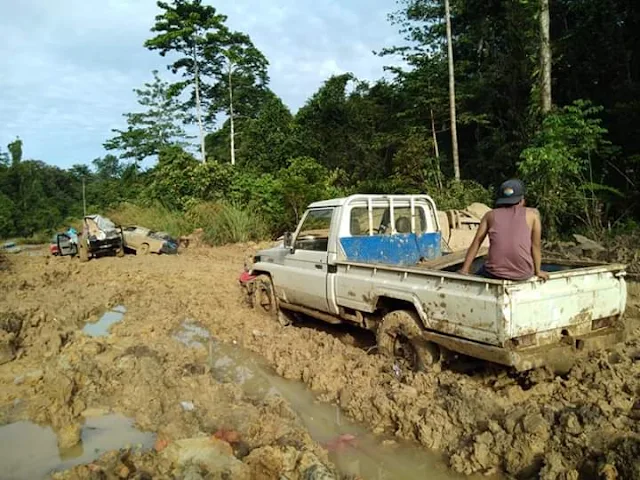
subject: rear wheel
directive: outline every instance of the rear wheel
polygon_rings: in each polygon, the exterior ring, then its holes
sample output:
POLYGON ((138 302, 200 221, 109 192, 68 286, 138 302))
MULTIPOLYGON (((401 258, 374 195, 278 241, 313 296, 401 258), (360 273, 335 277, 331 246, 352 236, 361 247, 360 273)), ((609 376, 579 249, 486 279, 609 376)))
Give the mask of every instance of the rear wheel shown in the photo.
POLYGON ((437 344, 424 340, 422 336, 422 329, 420 319, 415 312, 407 310, 398 310, 389 313, 384 316, 378 328, 377 335, 377 341, 379 352, 384 355, 395 360, 414 371, 422 371, 439 369, 440 349, 437 344))
POLYGON ((253 302, 254 308, 278 321, 281 325, 286 326, 292 323, 290 314, 279 309, 272 280, 268 275, 260 275, 254 279, 253 302))
POLYGON ((143 243, 137 251, 136 253, 140 255, 147 255, 149 252, 150 251, 150 247, 148 243, 143 243))

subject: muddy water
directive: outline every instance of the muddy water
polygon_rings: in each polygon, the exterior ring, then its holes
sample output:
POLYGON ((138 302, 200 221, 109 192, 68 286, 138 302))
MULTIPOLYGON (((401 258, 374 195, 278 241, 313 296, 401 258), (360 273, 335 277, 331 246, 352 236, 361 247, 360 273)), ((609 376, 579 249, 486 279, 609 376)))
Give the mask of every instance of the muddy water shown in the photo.
POLYGON ((81 443, 71 449, 60 450, 57 445, 57 438, 50 427, 42 427, 27 421, 16 422, 0 427, 0 463, 1 469, 0 478, 8 480, 27 479, 35 480, 45 478, 53 471, 65 470, 74 466, 91 462, 107 451, 128 447, 145 449, 151 448, 155 439, 153 434, 141 432, 134 428, 130 419, 116 414, 87 419, 82 430, 81 443))
POLYGON ((411 444, 391 440, 372 435, 366 428, 343 417, 338 407, 316 401, 313 394, 300 382, 290 381, 279 376, 256 355, 236 345, 223 344, 212 339, 206 330, 194 324, 185 323, 181 332, 174 337, 187 345, 208 348, 211 373, 219 382, 232 382, 240 385, 248 396, 261 399, 277 394, 286 400, 314 439, 329 449, 331 459, 343 475, 358 475, 368 480, 404 479, 408 480, 429 478, 433 480, 465 478, 449 470, 439 456, 411 444))
POLYGON ((102 315, 98 321, 94 323, 87 323, 82 330, 86 334, 93 337, 107 336, 109 333, 109 328, 114 324, 120 322, 123 318, 126 311, 126 307, 119 305, 102 315))

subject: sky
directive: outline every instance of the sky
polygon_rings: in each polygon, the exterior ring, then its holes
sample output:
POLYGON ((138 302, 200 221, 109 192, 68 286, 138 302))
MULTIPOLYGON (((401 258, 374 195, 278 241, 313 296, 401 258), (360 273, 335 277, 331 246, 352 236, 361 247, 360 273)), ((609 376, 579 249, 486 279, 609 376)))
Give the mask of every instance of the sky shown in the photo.
MULTIPOLYGON (((111 129, 126 127, 122 113, 139 110, 133 90, 152 79, 151 71, 157 68, 166 79, 172 78, 161 55, 143 48, 158 10, 155 0, 0 0, 0 62, 0 150, 6 151, 6 145, 18 136, 23 140, 24 158, 38 159, 65 168, 78 163, 87 163, 107 153, 102 147, 103 142, 112 136, 111 129)), ((394 0, 204 0, 228 17, 228 27, 247 33, 269 61, 270 86, 295 113, 330 75, 351 72, 361 79, 376 80, 384 75, 382 66, 391 64, 392 59, 375 57, 372 51, 400 43, 401 37, 386 16, 397 8, 394 0)))

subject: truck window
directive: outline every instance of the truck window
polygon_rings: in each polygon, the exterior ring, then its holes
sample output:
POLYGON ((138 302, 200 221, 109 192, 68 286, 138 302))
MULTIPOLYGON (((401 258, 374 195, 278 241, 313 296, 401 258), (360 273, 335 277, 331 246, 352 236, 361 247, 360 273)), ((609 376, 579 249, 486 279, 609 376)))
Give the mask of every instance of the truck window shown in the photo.
MULTIPOLYGON (((351 209, 350 224, 350 234, 355 236, 357 235, 369 235, 368 218, 368 211, 367 207, 355 207, 351 209)), ((374 207, 372 210, 374 234, 391 234, 390 228, 390 209, 387 207, 374 207)), ((395 226, 398 233, 411 233, 411 211, 410 207, 394 207, 395 226)), ((421 233, 427 230, 427 223, 424 208, 420 206, 416 206, 415 210, 416 216, 416 233, 421 233)))
POLYGON ((328 251, 328 239, 333 212, 333 208, 310 210, 307 215, 296 238, 294 248, 302 250, 324 251, 328 251))
MULTIPOLYGON (((369 220, 367 207, 355 207, 351 209, 350 222, 350 234, 355 236, 360 235, 369 235, 369 220)), ((386 208, 384 207, 375 207, 372 209, 373 219, 373 224, 374 234, 378 233, 378 231, 382 223, 386 208)))
MULTIPOLYGON (((395 227, 398 233, 411 233, 411 207, 396 207, 394 210, 394 215, 395 227)), ((425 212, 423 207, 416 206, 415 210, 416 218, 415 227, 418 234, 423 232, 427 229, 425 212)))

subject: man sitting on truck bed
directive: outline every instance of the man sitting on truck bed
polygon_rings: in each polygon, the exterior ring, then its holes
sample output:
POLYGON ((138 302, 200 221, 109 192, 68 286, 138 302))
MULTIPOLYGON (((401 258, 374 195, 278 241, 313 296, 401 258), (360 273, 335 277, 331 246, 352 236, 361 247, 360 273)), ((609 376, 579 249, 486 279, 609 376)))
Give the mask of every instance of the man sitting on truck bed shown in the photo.
POLYGON ((477 274, 488 278, 518 281, 527 280, 535 275, 543 280, 548 279, 548 273, 541 270, 541 222, 538 210, 525 207, 525 188, 522 182, 516 179, 505 181, 500 187, 495 208, 484 215, 474 238, 467 252, 461 273, 469 274, 472 264, 485 237, 489 235, 489 252, 483 267, 477 274))

